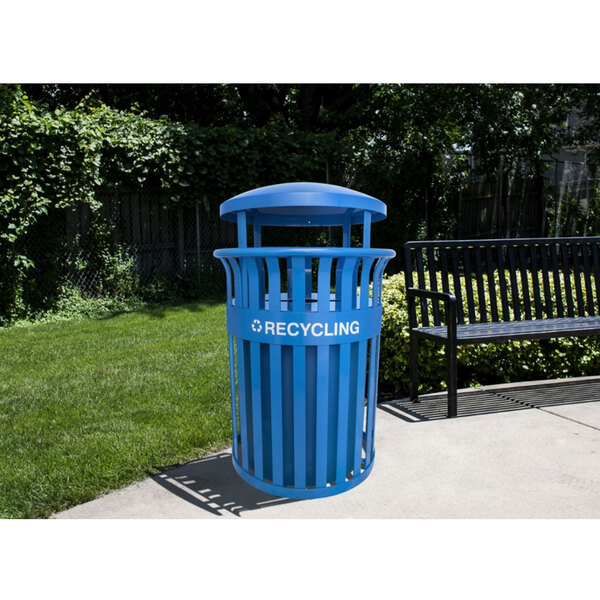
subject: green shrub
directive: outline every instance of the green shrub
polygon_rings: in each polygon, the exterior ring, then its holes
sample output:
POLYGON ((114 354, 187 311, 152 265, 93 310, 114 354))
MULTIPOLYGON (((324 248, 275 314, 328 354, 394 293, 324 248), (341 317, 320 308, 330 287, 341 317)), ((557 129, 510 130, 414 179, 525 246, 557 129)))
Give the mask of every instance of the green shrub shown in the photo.
POLYGON ((204 266, 199 270, 192 268, 182 274, 178 274, 173 278, 168 278, 162 275, 156 275, 148 283, 138 288, 137 295, 141 300, 151 303, 167 303, 184 302, 196 300, 224 302, 226 297, 225 282, 225 276, 220 265, 212 266, 204 266))
POLYGON ((144 301, 150 303, 173 303, 177 298, 177 294, 174 282, 161 275, 157 275, 150 281, 139 289, 139 297, 144 301))
MULTIPOLYGON (((582 337, 476 345, 458 346, 458 382, 460 387, 519 381, 590 375, 600 373, 600 339, 596 337, 582 337)), ((410 378, 409 326, 404 277, 402 273, 384 278, 382 294, 383 308, 380 360, 380 377, 382 390, 400 395, 408 395, 410 378)), ((419 343, 419 393, 446 390, 446 364, 444 346, 424 340, 419 343)), ((466 299, 464 280, 461 286, 466 299)))
POLYGON ((13 327, 26 327, 35 324, 77 320, 86 318, 99 319, 110 317, 118 314, 136 311, 146 308, 147 304, 137 297, 124 298, 106 297, 92 298, 82 295, 79 289, 65 284, 58 291, 58 299, 49 310, 34 312, 29 312, 26 317, 14 320, 4 324, 13 327))
POLYGON ((116 299, 125 299, 135 297, 139 287, 139 278, 134 257, 127 246, 117 242, 115 238, 115 222, 98 213, 92 213, 89 227, 83 239, 78 235, 70 245, 69 269, 74 280, 85 281, 84 291, 90 296, 97 297, 105 297, 110 296, 116 299))

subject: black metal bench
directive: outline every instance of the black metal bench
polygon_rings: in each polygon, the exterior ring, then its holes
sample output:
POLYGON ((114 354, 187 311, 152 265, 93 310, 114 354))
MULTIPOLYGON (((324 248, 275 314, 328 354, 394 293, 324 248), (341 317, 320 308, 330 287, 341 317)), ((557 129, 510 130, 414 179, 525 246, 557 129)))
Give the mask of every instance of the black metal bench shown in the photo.
POLYGON ((410 398, 418 403, 418 342, 423 338, 445 345, 448 369, 448 417, 457 416, 457 345, 600 334, 600 237, 577 238, 502 239, 490 240, 431 241, 412 241, 405 244, 405 270, 410 330, 411 380, 410 398))

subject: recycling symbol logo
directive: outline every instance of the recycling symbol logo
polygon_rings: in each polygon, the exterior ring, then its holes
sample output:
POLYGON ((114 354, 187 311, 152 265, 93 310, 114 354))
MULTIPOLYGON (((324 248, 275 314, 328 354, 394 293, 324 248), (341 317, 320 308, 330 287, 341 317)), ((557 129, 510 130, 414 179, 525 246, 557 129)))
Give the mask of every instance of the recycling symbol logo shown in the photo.
POLYGON ((262 327, 263 328, 261 323, 260 320, 256 319, 254 319, 251 325, 251 327, 252 331, 258 333, 262 331, 262 327))

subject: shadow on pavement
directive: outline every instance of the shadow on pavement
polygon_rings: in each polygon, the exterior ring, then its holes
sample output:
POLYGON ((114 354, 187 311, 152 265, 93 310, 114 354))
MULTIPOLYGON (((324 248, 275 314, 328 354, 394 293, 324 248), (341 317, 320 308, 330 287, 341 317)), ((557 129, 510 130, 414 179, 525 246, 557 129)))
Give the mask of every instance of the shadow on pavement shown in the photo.
MULTIPOLYGON (((278 497, 259 491, 242 480, 233 468, 230 452, 223 452, 188 464, 176 467, 152 477, 156 483, 182 499, 216 516, 230 515, 241 516, 242 512, 255 510, 270 506, 302 501, 278 497)), ((458 393, 458 418, 521 410, 544 409, 556 406, 600 401, 600 379, 584 381, 570 381, 529 383, 525 385, 463 390, 458 393)), ((408 399, 391 400, 378 404, 378 408, 407 422, 415 423, 447 419, 447 398, 445 393, 423 395, 420 403, 413 403, 408 399)))
POLYGON ((251 486, 241 479, 232 466, 231 454, 223 452, 170 470, 151 477, 154 481, 177 496, 217 516, 229 513, 239 517, 241 512, 263 508, 267 506, 298 502, 298 500, 277 497, 260 491, 251 486))
MULTIPOLYGON (((600 401, 600 379, 581 381, 570 381, 529 383, 521 386, 508 385, 504 388, 461 390, 458 394, 458 418, 519 410, 540 409, 565 405, 600 401)), ((419 403, 414 403, 406 398, 378 404, 378 408, 403 420, 412 423, 429 421, 447 418, 447 397, 444 392, 422 396, 419 403)))

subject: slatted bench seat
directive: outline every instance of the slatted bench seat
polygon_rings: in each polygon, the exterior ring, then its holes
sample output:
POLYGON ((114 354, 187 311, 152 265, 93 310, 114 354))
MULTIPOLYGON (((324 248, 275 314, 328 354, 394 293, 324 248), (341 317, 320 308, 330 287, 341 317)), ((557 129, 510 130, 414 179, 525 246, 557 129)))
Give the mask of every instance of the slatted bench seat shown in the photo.
POLYGON ((418 345, 420 339, 428 339, 445 345, 448 368, 448 417, 457 416, 457 346, 464 344, 495 343, 517 340, 600 335, 600 237, 579 238, 550 238, 408 242, 405 246, 405 270, 410 331, 411 375, 411 399, 418 402, 418 345))

